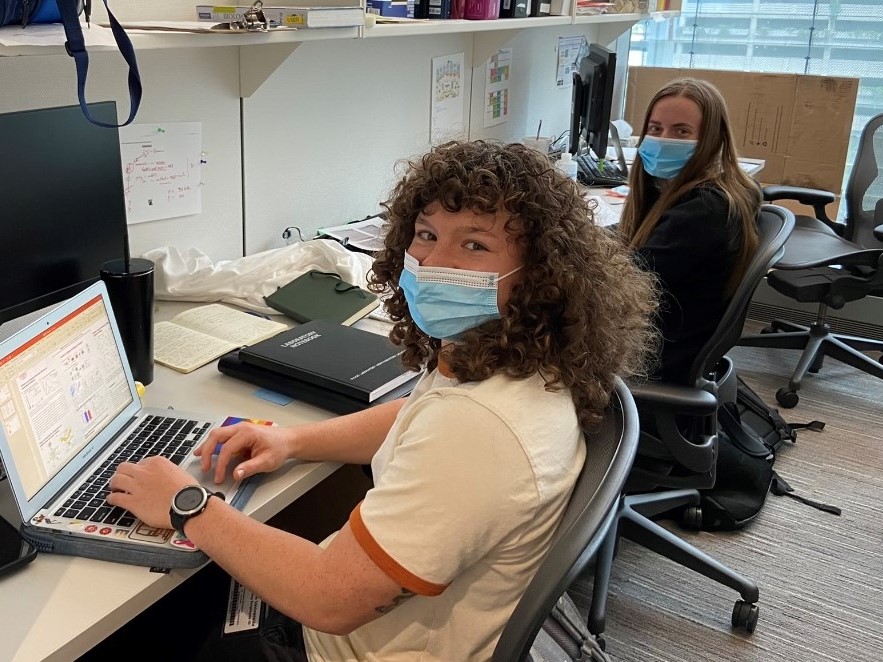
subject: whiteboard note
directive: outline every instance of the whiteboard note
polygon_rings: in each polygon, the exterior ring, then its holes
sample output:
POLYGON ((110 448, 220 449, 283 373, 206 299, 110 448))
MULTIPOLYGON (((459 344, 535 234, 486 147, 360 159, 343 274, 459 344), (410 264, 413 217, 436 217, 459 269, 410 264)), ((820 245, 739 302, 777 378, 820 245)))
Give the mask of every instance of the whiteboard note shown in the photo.
POLYGON ((202 127, 200 122, 174 122, 176 123, 131 125, 119 128, 123 174, 123 180, 128 223, 132 224, 201 213, 201 161, 202 127))

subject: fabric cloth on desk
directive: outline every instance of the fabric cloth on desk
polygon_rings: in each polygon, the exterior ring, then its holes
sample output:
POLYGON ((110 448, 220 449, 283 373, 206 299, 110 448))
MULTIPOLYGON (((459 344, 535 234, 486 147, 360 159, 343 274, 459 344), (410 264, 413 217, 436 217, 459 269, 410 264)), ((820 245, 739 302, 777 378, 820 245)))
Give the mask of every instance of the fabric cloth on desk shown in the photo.
POLYGON ((612 204, 599 195, 587 195, 586 198, 590 203, 594 203, 592 210, 595 224, 604 227, 619 223, 621 212, 621 201, 618 206, 612 204))
POLYGON ((256 312, 275 315, 282 314, 264 304, 263 298, 300 275, 312 269, 336 273, 345 281, 365 287, 372 260, 370 256, 348 250, 334 240, 316 239, 231 260, 215 262, 195 247, 182 251, 174 247, 162 247, 144 253, 142 257, 152 260, 155 264, 154 280, 156 299, 201 302, 219 301, 240 306, 256 312))

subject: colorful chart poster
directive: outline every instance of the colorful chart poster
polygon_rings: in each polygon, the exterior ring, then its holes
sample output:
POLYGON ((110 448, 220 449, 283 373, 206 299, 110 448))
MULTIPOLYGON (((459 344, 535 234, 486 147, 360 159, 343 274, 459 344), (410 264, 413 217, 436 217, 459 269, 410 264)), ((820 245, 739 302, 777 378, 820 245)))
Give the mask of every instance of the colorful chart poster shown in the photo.
POLYGON ((484 128, 491 127, 509 120, 509 109, 510 93, 509 85, 511 74, 512 48, 508 49, 501 49, 487 60, 486 66, 484 128))

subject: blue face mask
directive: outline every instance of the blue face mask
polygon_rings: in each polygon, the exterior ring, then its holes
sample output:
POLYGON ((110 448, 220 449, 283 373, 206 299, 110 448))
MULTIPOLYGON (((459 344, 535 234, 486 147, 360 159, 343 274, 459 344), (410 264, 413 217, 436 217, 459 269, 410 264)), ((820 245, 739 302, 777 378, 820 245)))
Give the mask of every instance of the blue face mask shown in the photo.
POLYGON ((502 276, 495 273, 440 267, 423 267, 409 254, 405 253, 403 270, 399 279, 399 284, 404 293, 412 319, 421 330, 431 337, 439 339, 457 339, 464 333, 488 321, 500 318, 497 300, 497 286, 499 281, 518 271, 519 267, 502 276))
POLYGON ((639 147, 638 152, 641 157, 644 170, 652 176, 665 179, 670 179, 676 177, 693 155, 698 141, 690 140, 668 139, 645 135, 639 147))

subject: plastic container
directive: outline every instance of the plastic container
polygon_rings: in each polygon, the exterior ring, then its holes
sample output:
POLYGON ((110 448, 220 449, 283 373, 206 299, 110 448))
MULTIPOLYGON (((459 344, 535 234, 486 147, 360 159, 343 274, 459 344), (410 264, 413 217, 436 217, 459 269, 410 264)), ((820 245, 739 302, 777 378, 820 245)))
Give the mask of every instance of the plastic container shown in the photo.
POLYGON ((577 180, 577 173, 578 167, 576 162, 572 159, 572 155, 568 152, 563 152, 556 163, 556 167, 569 178, 573 180, 577 180))

